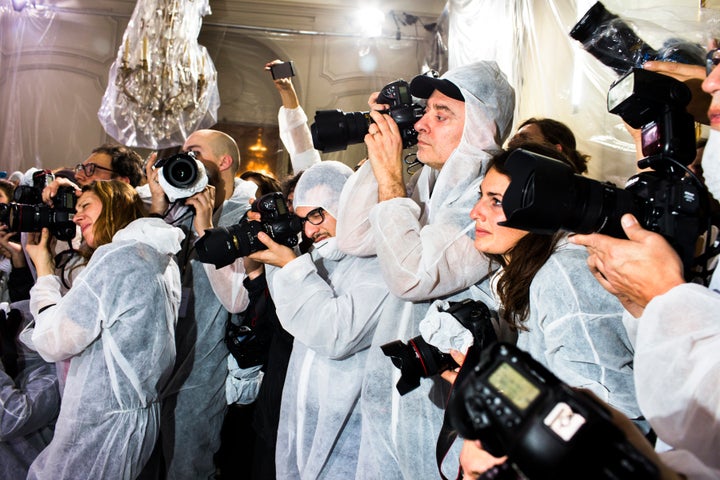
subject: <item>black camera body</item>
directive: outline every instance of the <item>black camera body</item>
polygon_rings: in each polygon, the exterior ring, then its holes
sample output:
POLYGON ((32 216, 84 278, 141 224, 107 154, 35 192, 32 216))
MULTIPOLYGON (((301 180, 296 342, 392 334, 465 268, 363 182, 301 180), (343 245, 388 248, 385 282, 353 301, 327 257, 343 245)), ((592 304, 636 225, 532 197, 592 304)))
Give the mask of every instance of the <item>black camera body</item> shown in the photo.
POLYGON ((570 166, 560 161, 520 149, 510 155, 505 163, 511 179, 503 198, 503 208, 506 218, 502 225, 543 234, 551 234, 561 230, 585 234, 597 232, 620 238, 626 238, 619 221, 624 213, 633 213, 644 228, 663 235, 675 249, 683 261, 686 275, 692 275, 698 260, 695 253, 697 238, 708 228, 709 216, 708 210, 709 192, 693 175, 688 175, 686 167, 696 156, 694 122, 685 109, 691 95, 683 83, 661 74, 640 69, 633 69, 613 83, 608 94, 608 106, 611 112, 619 115, 635 128, 641 128, 645 158, 638 162, 639 167, 652 169, 631 176, 624 189, 575 174, 570 166))
POLYGON ((579 477, 594 479, 626 479, 647 480, 659 478, 658 468, 629 443, 623 432, 613 423, 611 414, 604 406, 587 394, 569 387, 527 353, 510 344, 496 343, 482 351, 479 362, 453 390, 447 407, 450 423, 463 438, 480 440, 484 450, 497 457, 506 456, 530 479, 574 479, 579 477))
POLYGON ((13 196, 14 201, 8 204, 0 204, 0 223, 6 224, 11 232, 39 232, 44 228, 48 228, 51 234, 59 240, 66 241, 72 240, 76 234, 76 226, 72 220, 75 213, 76 197, 74 188, 65 186, 59 187, 57 193, 53 199, 53 207, 42 202, 42 191, 48 184, 54 180, 54 175, 49 171, 38 171, 33 174, 33 186, 21 186, 16 189, 13 196))
POLYGON ((274 192, 264 195, 253 203, 251 210, 260 213, 261 221, 247 221, 244 217, 239 223, 226 228, 220 227, 206 230, 204 235, 196 242, 195 247, 200 262, 213 264, 218 268, 228 265, 236 259, 267 248, 257 237, 260 232, 266 233, 276 242, 292 248, 298 244, 298 235, 302 229, 302 220, 287 209, 284 196, 279 192, 274 192))
MULTIPOLYGON (((398 391, 402 396, 420 386, 420 380, 459 366, 449 354, 441 352, 438 348, 426 342, 422 336, 415 336, 405 344, 399 340, 392 341, 381 346, 383 352, 401 372, 401 376, 396 385, 398 391)), ((468 299, 458 302, 450 302, 450 307, 445 311, 451 314, 466 328, 473 334, 475 345, 482 346, 496 341, 497 337, 492 326, 492 314, 484 303, 468 299)))
MULTIPOLYGON (((311 131, 314 148, 323 152, 329 152, 345 150, 351 144, 362 143, 372 121, 369 112, 354 112, 344 113, 340 109, 334 110, 318 110, 315 115, 315 121, 311 126, 311 131)), ((417 144, 417 133, 414 128, 414 124, 424 115, 424 107, 413 103, 408 84, 405 80, 398 80, 383 87, 376 101, 379 104, 386 104, 391 106, 384 112, 390 115, 397 124, 400 131, 404 149, 417 144)))

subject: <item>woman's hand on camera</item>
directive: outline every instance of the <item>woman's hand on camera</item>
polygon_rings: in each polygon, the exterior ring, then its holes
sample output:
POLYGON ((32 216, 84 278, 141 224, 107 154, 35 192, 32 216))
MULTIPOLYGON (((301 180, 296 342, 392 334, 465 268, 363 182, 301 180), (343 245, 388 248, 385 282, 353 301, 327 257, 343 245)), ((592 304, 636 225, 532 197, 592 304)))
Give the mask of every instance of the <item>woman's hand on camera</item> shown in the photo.
POLYGON ((41 232, 29 232, 27 238, 27 242, 25 248, 35 267, 38 277, 48 275, 53 275, 55 270, 54 261, 51 249, 51 235, 48 228, 43 228, 41 232))
POLYGON ((451 349, 449 353, 453 359, 458 365, 456 369, 446 370, 441 373, 441 377, 445 380, 453 385, 457 377, 459 371, 465 361, 466 355, 457 350, 451 349))

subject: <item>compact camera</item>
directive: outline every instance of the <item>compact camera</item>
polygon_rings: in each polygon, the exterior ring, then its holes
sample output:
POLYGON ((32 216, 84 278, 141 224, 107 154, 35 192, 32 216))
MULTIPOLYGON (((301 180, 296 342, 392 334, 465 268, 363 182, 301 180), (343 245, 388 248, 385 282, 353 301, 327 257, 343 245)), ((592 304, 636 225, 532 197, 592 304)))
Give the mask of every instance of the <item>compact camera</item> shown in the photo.
MULTIPOLYGON (((363 142, 369 126, 372 122, 369 112, 356 112, 344 113, 340 109, 334 110, 321 110, 316 112, 315 121, 311 126, 311 133, 315 149, 325 152, 345 150, 348 145, 363 142)), ((390 105, 389 109, 383 113, 389 114, 398 125, 403 143, 403 148, 409 148, 417 143, 417 133, 414 128, 414 124, 424 115, 424 107, 413 103, 408 83, 403 80, 397 80, 382 88, 376 101, 379 104, 386 104, 390 105)))
POLYGON ((582 477, 597 480, 622 479, 647 480, 660 478, 657 467, 629 443, 624 433, 613 423, 611 413, 599 402, 583 391, 574 390, 559 379, 527 353, 510 344, 496 343, 482 351, 477 365, 463 365, 464 377, 453 389, 447 408, 450 423, 462 438, 481 440, 483 449, 497 457, 506 456, 529 479, 547 479, 568 480, 582 477))
POLYGON ((641 67, 646 61, 651 60, 671 61, 697 65, 703 65, 705 58, 704 50, 701 45, 678 39, 668 39, 660 49, 656 50, 639 37, 629 25, 618 16, 608 11, 601 2, 596 2, 577 23, 570 32, 571 37, 581 42, 585 50, 619 74, 624 74, 632 67, 641 67))
POLYGON ((608 93, 608 110, 619 115, 629 124, 641 130, 643 158, 638 163, 640 168, 651 168, 629 178, 624 189, 575 174, 569 166, 560 161, 520 149, 510 155, 506 164, 511 180, 503 198, 503 209, 507 219, 501 225, 550 235, 561 229, 579 233, 599 232, 619 238, 626 238, 619 221, 624 213, 633 213, 643 227, 663 235, 675 249, 683 261, 686 275, 693 275, 693 267, 699 264, 695 251, 697 239, 709 226, 709 194, 704 186, 687 168, 696 156, 694 121, 685 109, 691 97, 687 86, 671 77, 641 69, 632 69, 613 83, 608 93))
POLYGON ((279 192, 273 192, 264 195, 253 203, 251 210, 260 213, 261 221, 248 221, 244 217, 239 223, 226 228, 220 227, 206 230, 204 235, 196 242, 195 247, 200 262, 213 264, 218 268, 228 265, 236 259, 267 248, 258 238, 258 233, 263 232, 267 234, 276 242, 292 248, 298 244, 298 235, 302 229, 302 220, 288 210, 284 196, 279 192))
POLYGON ((287 62, 279 63, 271 65, 270 68, 271 75, 273 79, 289 78, 295 76, 294 61, 289 61, 287 62))
MULTIPOLYGON (((453 368, 458 366, 449 354, 443 353, 436 347, 426 342, 422 336, 415 336, 405 344, 399 340, 392 341, 381 346, 383 352, 401 372, 401 376, 396 385, 398 391, 402 396, 420 386, 420 380, 453 368)), ((479 347, 495 342, 497 338, 491 322, 492 314, 484 303, 468 299, 458 302, 450 302, 450 307, 445 311, 451 314, 466 328, 473 334, 474 344, 479 347)))
POLYGON ((13 202, 6 204, 0 204, 0 223, 6 224, 11 232, 38 232, 47 227, 51 234, 59 240, 66 241, 72 240, 76 234, 76 226, 72 220, 75 213, 76 197, 74 188, 65 186, 59 188, 54 198, 52 207, 42 202, 42 191, 48 184, 54 180, 54 175, 49 170, 42 170, 33 173, 33 186, 21 186, 16 189, 13 195, 13 202))

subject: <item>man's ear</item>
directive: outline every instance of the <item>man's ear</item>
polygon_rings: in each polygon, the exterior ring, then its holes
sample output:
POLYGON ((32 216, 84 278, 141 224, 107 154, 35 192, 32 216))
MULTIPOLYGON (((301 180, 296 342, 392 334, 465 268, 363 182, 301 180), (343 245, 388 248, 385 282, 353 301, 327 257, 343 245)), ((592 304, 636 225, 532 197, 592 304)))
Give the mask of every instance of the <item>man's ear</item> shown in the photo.
POLYGON ((115 180, 130 184, 130 180, 129 177, 125 176, 117 176, 112 179, 115 180))
POLYGON ((220 171, 224 171, 230 168, 231 168, 233 161, 232 162, 232 157, 226 154, 221 157, 221 158, 218 166, 220 171))

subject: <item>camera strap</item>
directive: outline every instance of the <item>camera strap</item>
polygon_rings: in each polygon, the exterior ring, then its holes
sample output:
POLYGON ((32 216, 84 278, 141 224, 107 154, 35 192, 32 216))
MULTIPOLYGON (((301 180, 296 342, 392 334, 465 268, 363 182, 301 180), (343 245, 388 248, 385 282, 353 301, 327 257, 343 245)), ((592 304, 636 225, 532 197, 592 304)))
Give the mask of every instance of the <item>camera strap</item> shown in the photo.
MULTIPOLYGON (((442 480, 448 480, 444 475, 442 471, 442 462, 447 455, 457 438, 457 432, 451 427, 447 407, 444 411, 443 423, 436 444, 436 460, 439 473, 442 480)), ((467 352, 465 362, 459 371, 451 389, 448 399, 452 396, 455 386, 462 384, 465 378, 473 371, 473 367, 479 362, 480 354, 480 350, 475 345, 471 345, 467 352)), ((463 479, 462 469, 459 467, 456 479, 463 479)))

